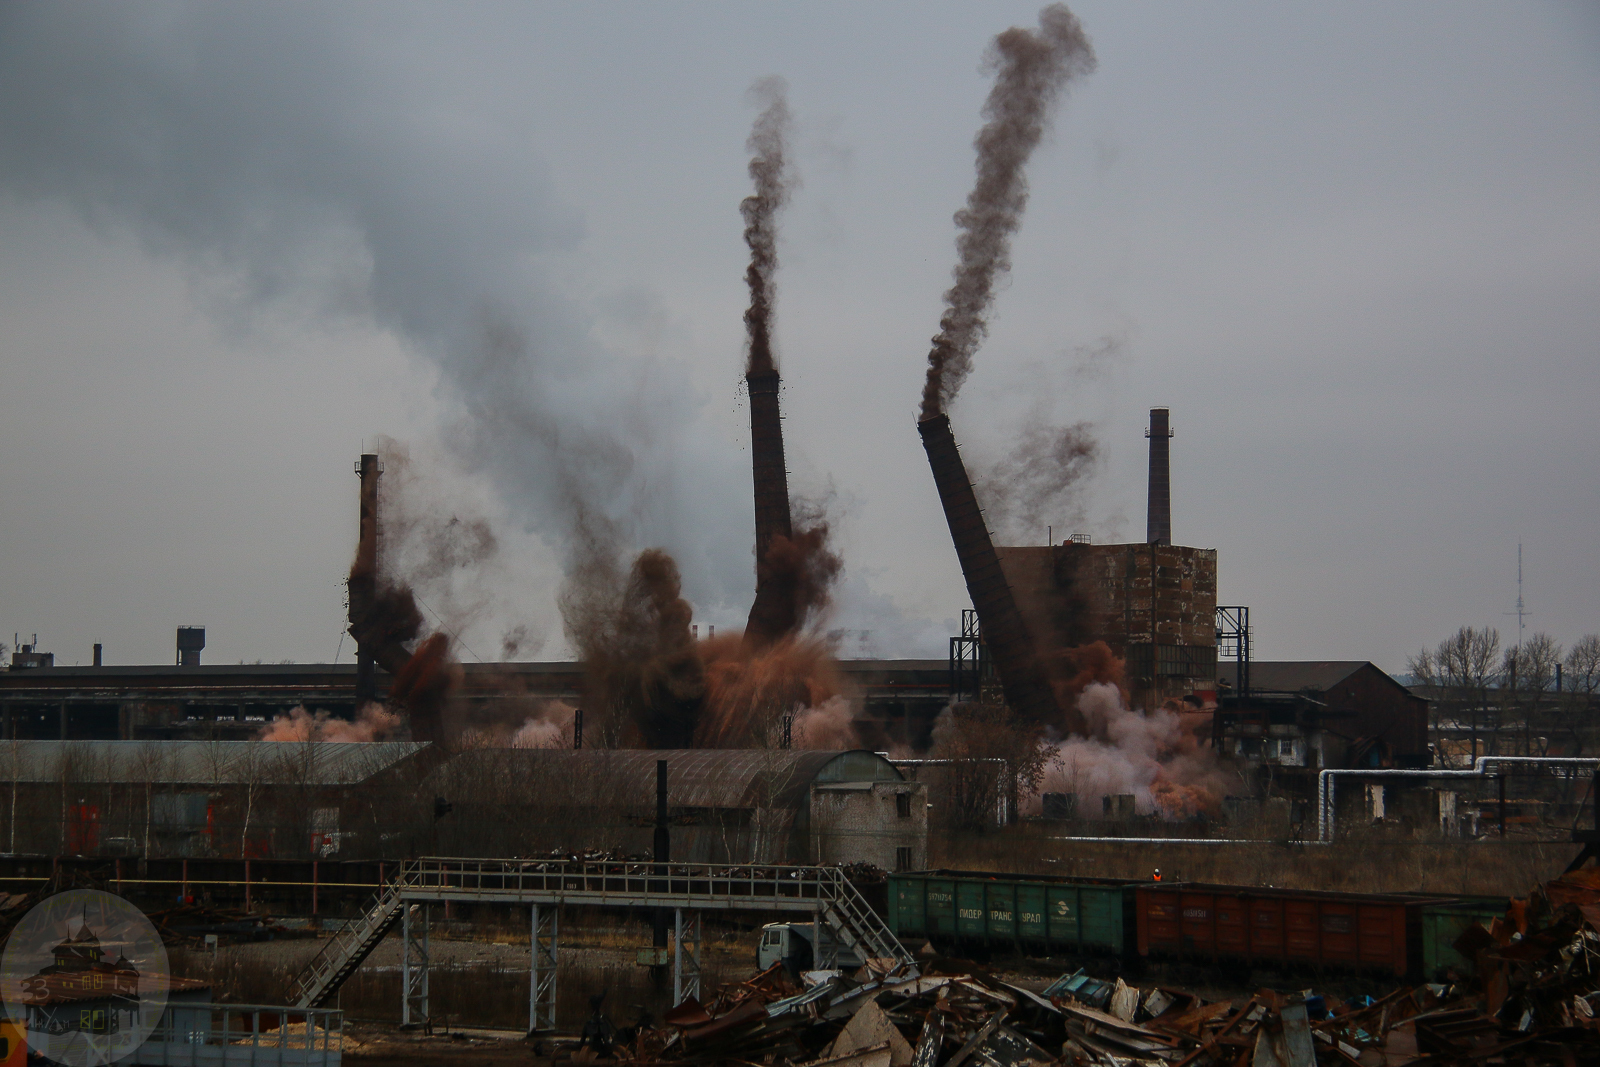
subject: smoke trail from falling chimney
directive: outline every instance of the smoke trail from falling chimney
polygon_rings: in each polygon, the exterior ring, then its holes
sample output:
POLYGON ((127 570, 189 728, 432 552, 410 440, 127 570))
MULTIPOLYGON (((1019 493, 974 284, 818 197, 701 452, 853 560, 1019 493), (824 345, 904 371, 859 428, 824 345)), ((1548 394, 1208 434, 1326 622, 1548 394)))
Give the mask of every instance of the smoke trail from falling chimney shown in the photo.
POLYGON ((752 255, 745 275, 751 299, 745 317, 749 348, 747 374, 767 374, 777 370, 771 346, 771 326, 773 307, 773 276, 777 266, 776 241, 776 216, 788 201, 793 176, 786 164, 786 139, 791 119, 786 100, 786 82, 780 76, 761 78, 749 89, 752 99, 766 104, 754 123, 746 145, 752 156, 748 168, 756 191, 741 202, 741 214, 745 223, 744 237, 752 255))
POLYGON ((919 418, 926 419, 944 412, 970 373, 975 352, 987 333, 987 313, 992 303, 996 281, 1010 269, 1010 239, 1019 226, 1029 197, 1024 167, 1044 132, 1052 105, 1068 79, 1093 71, 1096 60, 1078 19, 1063 4, 1053 4, 1040 11, 1038 31, 1012 27, 994 38, 984 65, 995 72, 995 82, 982 110, 986 121, 975 140, 977 179, 966 206, 956 214, 958 259, 938 333, 933 340, 919 418))

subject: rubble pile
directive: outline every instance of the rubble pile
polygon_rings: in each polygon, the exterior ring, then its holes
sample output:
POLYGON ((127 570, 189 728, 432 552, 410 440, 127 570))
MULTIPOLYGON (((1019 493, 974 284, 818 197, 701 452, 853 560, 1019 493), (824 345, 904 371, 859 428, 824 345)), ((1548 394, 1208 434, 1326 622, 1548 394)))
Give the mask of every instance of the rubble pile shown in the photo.
POLYGON ((779 964, 746 981, 724 986, 707 1005, 689 999, 668 1013, 661 1026, 638 1026, 607 1053, 638 1064, 769 1064, 778 1067, 1135 1067, 1438 1067, 1600 1064, 1600 870, 1566 874, 1511 905, 1491 926, 1471 925, 1454 946, 1459 954, 1475 963, 1471 973, 1449 975, 1450 981, 1396 989, 1384 996, 1341 999, 1308 989, 1290 992, 1263 989, 1249 996, 1209 1002, 1195 993, 1159 985, 1145 988, 1074 971, 1036 992, 967 962, 933 959, 920 974, 908 964, 874 959, 855 972, 811 971, 792 982, 779 964))

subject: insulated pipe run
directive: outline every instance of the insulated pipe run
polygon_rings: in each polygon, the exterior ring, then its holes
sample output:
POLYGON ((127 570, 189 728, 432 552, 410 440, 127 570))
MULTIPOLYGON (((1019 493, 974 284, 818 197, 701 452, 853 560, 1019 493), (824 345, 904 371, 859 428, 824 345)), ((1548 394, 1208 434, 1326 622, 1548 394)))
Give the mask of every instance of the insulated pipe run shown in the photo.
POLYGON ((1321 771, 1318 777, 1318 840, 1325 843, 1331 842, 1335 831, 1335 801, 1336 778, 1340 776, 1376 777, 1481 778, 1490 777, 1486 767, 1503 764, 1562 766, 1587 766, 1600 769, 1600 759, 1583 757, 1517 757, 1483 756, 1477 758, 1471 770, 1439 769, 1329 769, 1321 771))

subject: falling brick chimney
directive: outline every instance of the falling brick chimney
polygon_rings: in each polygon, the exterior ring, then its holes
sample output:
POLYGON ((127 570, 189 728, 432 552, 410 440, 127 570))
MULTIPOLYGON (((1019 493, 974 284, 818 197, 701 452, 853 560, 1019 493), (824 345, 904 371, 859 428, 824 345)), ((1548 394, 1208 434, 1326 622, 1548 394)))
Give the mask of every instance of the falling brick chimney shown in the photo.
POLYGON ((918 426, 970 596, 980 624, 983 641, 999 675, 1006 702, 1021 718, 1035 722, 1061 724, 1063 717, 1030 634, 1005 577, 952 432, 947 414, 940 414, 920 421, 918 426))
POLYGON ((779 402, 780 377, 775 371, 751 372, 746 378, 749 391, 756 544, 757 592, 748 618, 745 641, 761 648, 793 631, 798 621, 794 582, 769 563, 769 553, 776 537, 792 538, 792 524, 779 402))
POLYGON ((1145 434, 1149 440, 1149 459, 1147 525, 1147 544, 1171 545, 1171 513, 1169 443, 1172 433, 1169 424, 1169 408, 1151 408, 1150 413, 1150 424, 1145 434))

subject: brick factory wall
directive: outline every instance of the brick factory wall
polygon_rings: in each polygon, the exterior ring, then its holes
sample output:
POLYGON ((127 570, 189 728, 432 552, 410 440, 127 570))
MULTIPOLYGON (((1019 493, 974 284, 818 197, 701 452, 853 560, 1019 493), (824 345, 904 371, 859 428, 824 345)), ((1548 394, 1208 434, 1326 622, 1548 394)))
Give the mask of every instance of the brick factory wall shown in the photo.
POLYGON ((861 782, 816 784, 811 792, 810 824, 812 861, 819 863, 868 862, 886 870, 923 869, 927 861, 927 793, 925 784, 913 782, 861 782))

